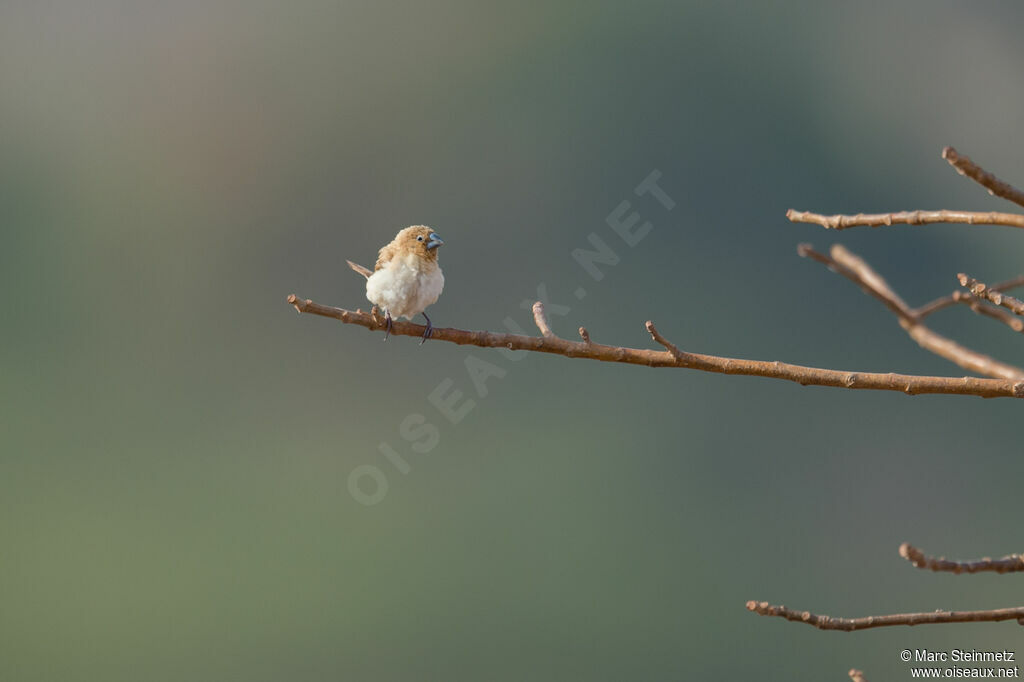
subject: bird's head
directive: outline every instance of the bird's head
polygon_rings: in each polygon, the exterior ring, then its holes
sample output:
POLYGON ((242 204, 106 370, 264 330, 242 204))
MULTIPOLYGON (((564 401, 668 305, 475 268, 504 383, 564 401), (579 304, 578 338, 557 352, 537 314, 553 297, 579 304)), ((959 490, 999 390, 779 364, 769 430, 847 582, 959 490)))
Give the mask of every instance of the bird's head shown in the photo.
POLYGON ((420 225, 406 228, 400 231, 395 239, 396 245, 402 250, 413 253, 421 258, 431 261, 437 261, 437 249, 444 243, 438 235, 429 227, 420 225))

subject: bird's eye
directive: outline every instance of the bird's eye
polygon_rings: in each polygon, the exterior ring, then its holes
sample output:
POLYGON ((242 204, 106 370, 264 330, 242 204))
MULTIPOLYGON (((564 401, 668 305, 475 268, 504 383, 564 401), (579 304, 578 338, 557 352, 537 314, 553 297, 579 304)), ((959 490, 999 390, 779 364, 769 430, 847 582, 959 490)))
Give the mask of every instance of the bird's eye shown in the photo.
POLYGON ((418 236, 417 239, 417 241, 422 242, 424 240, 423 236, 418 236))

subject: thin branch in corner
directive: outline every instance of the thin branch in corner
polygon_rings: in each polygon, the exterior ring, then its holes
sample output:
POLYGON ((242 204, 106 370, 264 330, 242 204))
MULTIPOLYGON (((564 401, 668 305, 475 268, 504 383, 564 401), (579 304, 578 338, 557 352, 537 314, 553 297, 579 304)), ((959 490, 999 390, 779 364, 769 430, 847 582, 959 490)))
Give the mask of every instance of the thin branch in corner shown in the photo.
POLYGON ((789 209, 785 215, 791 222, 816 224, 828 229, 841 230, 861 226, 875 227, 890 226, 895 224, 922 225, 940 223, 1003 226, 1024 228, 1024 215, 1012 213, 939 210, 926 210, 904 211, 878 214, 826 215, 789 209))
POLYGON ((849 632, 888 626, 910 626, 928 624, 963 623, 974 622, 996 622, 1008 620, 1017 620, 1019 624, 1024 625, 1024 607, 971 611, 944 611, 938 610, 933 612, 894 614, 856 618, 842 618, 812 613, 807 611, 795 611, 781 605, 773 605, 767 602, 747 601, 746 608, 750 611, 766 616, 780 617, 790 621, 808 624, 823 630, 833 630, 849 632))
POLYGON ((962 156, 951 146, 946 146, 942 153, 942 157, 960 174, 968 177, 986 188, 991 195, 1003 198, 1024 207, 1024 193, 981 168, 968 157, 962 156))
POLYGON ((955 574, 986 572, 1007 573, 1024 571, 1024 556, 1017 554, 1008 555, 999 559, 984 558, 973 561, 955 561, 946 559, 942 557, 936 558, 925 555, 923 551, 907 543, 902 543, 899 548, 899 554, 917 568, 939 572, 951 572, 955 574))
POLYGON ((867 682, 863 672, 857 669, 850 669, 848 674, 852 682, 867 682))
POLYGON ((896 315, 901 326, 921 347, 966 369, 989 377, 1019 380, 1024 378, 1024 369, 1007 364, 963 346, 927 327, 920 318, 892 289, 887 282, 862 259, 839 244, 833 245, 829 257, 816 251, 809 244, 801 244, 798 248, 798 253, 824 265, 858 285, 867 293, 880 301, 896 315))
MULTIPOLYGON (((792 222, 817 224, 828 229, 840 230, 861 226, 878 227, 898 224, 922 225, 939 223, 1006 226, 1024 228, 1024 215, 1015 213, 942 210, 920 210, 870 214, 859 213, 854 215, 826 215, 790 209, 785 216, 792 222)), ((960 174, 970 178, 985 187, 992 195, 1001 197, 1024 207, 1024 193, 981 168, 965 156, 960 156, 954 148, 946 147, 941 155, 960 174)))
POLYGON ((990 288, 984 283, 963 273, 958 273, 957 278, 961 285, 966 288, 975 296, 986 299, 994 304, 1008 309, 1017 315, 1024 315, 1024 303, 1018 299, 1003 293, 995 288, 990 288))
MULTIPOLYGON (((612 346, 585 341, 576 342, 558 337, 540 337, 485 331, 474 331, 435 327, 430 339, 464 345, 546 353, 568 357, 655 367, 670 367, 733 375, 757 376, 790 381, 801 384, 853 389, 897 391, 912 395, 923 394, 971 395, 988 398, 1001 397, 1024 398, 1024 378, 1016 380, 972 377, 946 377, 846 371, 809 367, 773 361, 750 360, 684 352, 678 349, 678 356, 671 352, 612 346)), ((383 324, 369 312, 326 306, 291 294, 286 300, 297 312, 321 316, 364 327, 372 331, 383 331, 383 324)), ((421 337, 424 331, 423 325, 395 320, 390 335, 421 337)))

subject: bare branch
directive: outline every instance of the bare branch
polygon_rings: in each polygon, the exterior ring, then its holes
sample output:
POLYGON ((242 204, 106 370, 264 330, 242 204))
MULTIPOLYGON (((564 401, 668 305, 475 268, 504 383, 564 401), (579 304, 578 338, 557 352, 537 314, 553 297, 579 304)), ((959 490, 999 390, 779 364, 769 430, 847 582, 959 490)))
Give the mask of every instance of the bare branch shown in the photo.
POLYGON ((996 319, 1017 332, 1024 332, 1024 319, 987 303, 981 299, 968 292, 959 291, 954 293, 954 299, 958 302, 966 304, 973 312, 996 319))
POLYGON ((830 254, 840 273, 851 279, 862 287, 866 292, 882 301, 887 307, 900 317, 911 317, 910 307, 895 292, 884 278, 867 264, 862 258, 850 251, 840 244, 834 244, 830 250, 830 254))
POLYGON ((957 151, 952 147, 947 146, 942 153, 942 157, 960 174, 970 178, 985 187, 991 195, 1001 197, 1024 207, 1024 193, 979 167, 968 157, 959 155, 957 151))
POLYGON ((989 300, 996 305, 1004 307, 1019 315, 1024 314, 1024 302, 1003 293, 994 288, 990 288, 985 284, 963 273, 958 273, 957 278, 961 285, 969 289, 970 292, 976 296, 989 300))
POLYGON ((664 347, 676 360, 683 360, 686 354, 660 334, 651 321, 647 321, 645 327, 655 341, 664 347))
MULTIPOLYGON (((959 302, 967 302, 959 299, 965 292, 958 290, 947 296, 939 298, 917 308, 913 312, 919 319, 927 316, 933 313, 951 306, 959 302)), ((1024 275, 1020 275, 1016 277, 990 286, 988 289, 998 291, 1005 291, 1022 286, 1024 286, 1024 275)))
MULTIPOLYGON (((431 339, 463 345, 533 351, 569 357, 656 367, 672 367, 734 375, 758 376, 795 382, 800 384, 855 389, 898 391, 910 394, 945 394, 1024 398, 1024 380, 993 379, 970 377, 945 377, 859 372, 815 368, 785 363, 740 359, 690 353, 678 350, 679 357, 670 352, 611 346, 589 342, 575 342, 560 338, 549 338, 483 331, 471 331, 434 327, 431 339)), ((292 294, 286 301, 299 312, 318 315, 361 326, 373 331, 383 331, 383 322, 368 312, 350 310, 322 305, 292 294)), ((393 321, 392 336, 422 336, 425 327, 410 322, 393 321)))
POLYGON ((543 304, 540 300, 533 304, 532 310, 535 323, 542 334, 545 338, 550 339, 557 338, 551 329, 546 316, 546 312, 543 304))
POLYGON ((851 669, 848 674, 852 682, 867 682, 863 672, 859 670, 855 669, 851 669))
POLYGON ((1017 554, 1009 555, 999 559, 984 558, 974 561, 958 561, 948 560, 943 557, 935 558, 927 556, 919 549, 907 543, 902 543, 899 548, 899 554, 917 568, 939 572, 966 573, 988 572, 1005 573, 1024 571, 1024 556, 1017 554))
POLYGON ((1006 226, 1024 228, 1024 215, 1011 213, 938 210, 926 210, 906 211, 878 214, 826 215, 789 209, 786 215, 791 222, 818 224, 828 229, 841 230, 859 226, 879 227, 897 224, 920 225, 940 223, 956 223, 961 224, 1006 226))
POLYGON ((888 626, 978 622, 997 622, 1007 620, 1016 620, 1024 626, 1024 607, 971 611, 940 611, 917 613, 893 614, 855 618, 840 618, 817 614, 806 611, 795 611, 781 605, 772 605, 767 602, 747 601, 746 608, 761 615, 780 617, 790 621, 806 623, 823 630, 835 630, 848 632, 888 626))
POLYGON ((857 284, 867 293, 884 303, 897 317, 901 326, 921 347, 952 362, 965 369, 995 378, 1018 380, 1024 379, 1024 369, 1007 364, 963 346, 927 327, 916 314, 891 288, 885 280, 862 259, 838 244, 832 247, 830 257, 815 251, 810 245, 802 244, 798 248, 799 254, 823 264, 857 284))

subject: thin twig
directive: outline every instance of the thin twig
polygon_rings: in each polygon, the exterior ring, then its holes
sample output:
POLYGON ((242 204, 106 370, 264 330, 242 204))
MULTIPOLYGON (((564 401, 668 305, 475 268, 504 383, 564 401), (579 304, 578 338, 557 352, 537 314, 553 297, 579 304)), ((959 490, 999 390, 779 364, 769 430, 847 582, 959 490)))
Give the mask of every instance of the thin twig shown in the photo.
POLYGON ((795 611, 781 605, 773 605, 767 602, 747 601, 746 608, 761 615, 780 617, 790 621, 806 623, 823 630, 835 630, 849 632, 888 626, 978 622, 997 622, 1007 620, 1016 620, 1024 626, 1024 607, 970 611, 940 611, 916 613, 893 614, 855 618, 842 618, 812 613, 807 611, 795 611))
MULTIPOLYGON (((868 265, 866 261, 840 244, 834 244, 829 251, 832 261, 831 267, 858 284, 862 289, 882 302, 900 318, 911 318, 912 314, 909 307, 880 274, 868 265)), ((805 248, 801 250, 809 255, 813 249, 805 248)), ((815 260, 822 262, 826 258, 820 255, 815 260)))
POLYGON ((996 305, 1004 307, 1010 310, 1017 315, 1024 315, 1024 302, 1011 296, 1005 294, 994 288, 990 288, 984 283, 963 273, 958 273, 957 278, 962 286, 968 288, 969 291, 976 296, 986 299, 996 305))
MULTIPOLYGON (((1024 398, 1024 380, 993 379, 972 377, 946 377, 857 372, 815 368, 784 363, 731 358, 683 352, 677 357, 670 352, 611 346, 601 344, 513 334, 434 327, 431 339, 463 345, 533 351, 569 357, 656 367, 673 367, 725 374, 755 376, 792 381, 800 384, 856 389, 899 391, 909 394, 945 394, 1024 398)), ((292 294, 286 301, 299 312, 318 315, 361 326, 374 331, 383 331, 383 324, 367 312, 350 310, 322 305, 292 294)), ((410 322, 393 321, 392 336, 422 336, 425 327, 410 322)))
POLYGON ((925 555, 923 551, 907 543, 902 543, 899 548, 899 554, 917 568, 939 572, 951 572, 955 574, 985 572, 1007 573, 1024 571, 1024 556, 1017 554, 1008 555, 999 559, 984 558, 973 561, 954 561, 940 557, 936 558, 925 555))
POLYGON ((665 347, 672 357, 678 360, 685 360, 686 354, 660 334, 655 327, 652 321, 647 321, 645 326, 654 341, 665 347))
MULTIPOLYGON (((965 292, 958 290, 947 296, 939 298, 917 308, 912 311, 919 319, 927 316, 933 313, 961 302, 957 297, 965 292)), ((1020 275, 1016 277, 990 286, 988 289, 998 291, 1005 291, 1022 286, 1024 286, 1024 275, 1020 275)))
POLYGON ((947 146, 942 153, 942 157, 960 174, 970 178, 985 187, 991 195, 1001 197, 1024 207, 1024 193, 976 165, 969 157, 959 155, 953 147, 947 146))
POLYGON ((882 302, 896 315, 901 326, 921 347, 952 362, 965 369, 991 377, 1016 380, 1024 380, 1024 369, 1007 364, 963 346, 927 327, 915 313, 891 288, 885 280, 862 259, 840 245, 833 245, 830 257, 814 250, 810 245, 802 244, 798 248, 799 254, 823 264, 857 284, 866 292, 882 302))
POLYGON ((545 338, 550 339, 557 338, 551 329, 546 316, 546 312, 543 304, 540 300, 533 304, 532 309, 535 323, 539 330, 545 338))
POLYGON ((857 669, 851 669, 848 673, 849 677, 851 678, 852 682, 867 682, 863 672, 857 669))
POLYGON ((964 291, 959 291, 954 293, 954 299, 958 302, 964 303, 974 312, 994 319, 1004 324, 1017 332, 1024 332, 1024 319, 992 305, 968 292, 964 291))
POLYGON ((1010 213, 937 210, 926 210, 904 211, 878 214, 826 215, 789 209, 785 216, 792 222, 817 224, 828 229, 841 230, 859 226, 877 227, 897 224, 920 225, 940 223, 1006 226, 1024 228, 1024 215, 1010 213))

